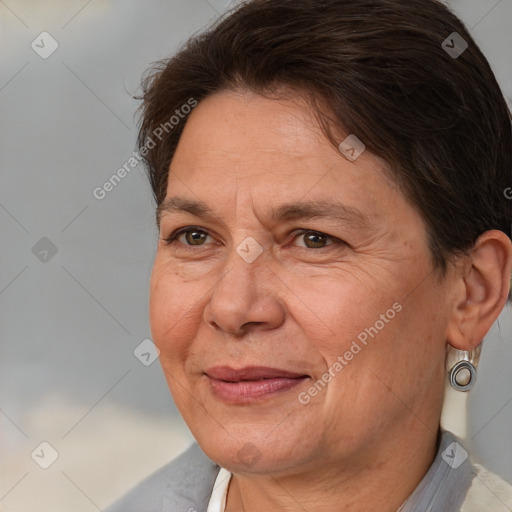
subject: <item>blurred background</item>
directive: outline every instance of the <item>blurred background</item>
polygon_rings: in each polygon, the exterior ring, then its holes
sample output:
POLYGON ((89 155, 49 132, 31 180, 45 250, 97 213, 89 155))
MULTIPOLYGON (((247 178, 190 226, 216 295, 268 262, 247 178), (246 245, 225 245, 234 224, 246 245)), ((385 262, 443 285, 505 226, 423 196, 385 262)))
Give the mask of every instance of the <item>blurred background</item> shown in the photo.
MULTIPOLYGON (((172 401, 152 347, 148 319, 148 284, 157 236, 154 224, 154 203, 141 165, 124 167, 131 171, 99 200, 97 190, 130 159, 135 148, 137 94, 142 73, 151 63, 168 55, 234 4, 226 0, 0 0, 0 509, 4 512, 84 512, 101 510, 136 483, 186 449, 194 441, 172 401)), ((512 483, 512 314, 509 306, 487 337, 480 364, 478 386, 472 391, 466 443, 477 460, 512 483)), ((462 18, 488 58, 509 101, 512 96, 512 0, 454 0, 446 3, 462 18)))

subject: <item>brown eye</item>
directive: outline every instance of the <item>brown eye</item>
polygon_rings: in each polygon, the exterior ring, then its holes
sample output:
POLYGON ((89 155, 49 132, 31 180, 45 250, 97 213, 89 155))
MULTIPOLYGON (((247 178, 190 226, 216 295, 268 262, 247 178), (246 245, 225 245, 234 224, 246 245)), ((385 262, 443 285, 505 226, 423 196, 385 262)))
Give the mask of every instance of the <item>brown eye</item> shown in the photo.
POLYGON ((327 242, 333 238, 323 233, 314 231, 306 231, 299 234, 298 239, 301 240, 302 238, 304 247, 314 249, 319 248, 323 248, 331 244, 327 242))
POLYGON ((210 235, 205 231, 201 229, 192 227, 188 227, 176 231, 168 237, 161 239, 168 245, 172 245, 178 242, 183 245, 188 246, 200 246, 205 245, 205 242, 210 235))
POLYGON ((189 230, 185 232, 184 231, 185 239, 188 245, 201 245, 206 239, 208 235, 205 232, 196 230, 189 230))
POLYGON ((327 241, 327 236, 320 233, 310 233, 304 235, 304 240, 307 246, 311 248, 320 248, 325 246, 327 241))

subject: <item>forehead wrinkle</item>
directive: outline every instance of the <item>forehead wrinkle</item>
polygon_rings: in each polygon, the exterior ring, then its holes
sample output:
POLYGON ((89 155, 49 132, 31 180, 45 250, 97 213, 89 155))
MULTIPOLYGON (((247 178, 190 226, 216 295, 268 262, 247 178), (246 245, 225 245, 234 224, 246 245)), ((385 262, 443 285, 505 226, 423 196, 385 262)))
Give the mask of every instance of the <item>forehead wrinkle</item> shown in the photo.
MULTIPOLYGON (((263 225, 269 222, 273 224, 281 222, 296 220, 309 220, 317 218, 330 218, 338 220, 358 229, 368 229, 370 222, 368 216, 356 208, 330 200, 292 201, 275 206, 271 206, 263 210, 263 220, 258 214, 254 198, 250 197, 251 209, 254 214, 263 225)), ((198 217, 219 219, 219 217, 209 205, 203 201, 177 196, 166 198, 157 208, 158 223, 165 213, 179 212, 186 212, 198 217)), ((239 190, 236 186, 234 202, 234 219, 237 215, 239 190)))

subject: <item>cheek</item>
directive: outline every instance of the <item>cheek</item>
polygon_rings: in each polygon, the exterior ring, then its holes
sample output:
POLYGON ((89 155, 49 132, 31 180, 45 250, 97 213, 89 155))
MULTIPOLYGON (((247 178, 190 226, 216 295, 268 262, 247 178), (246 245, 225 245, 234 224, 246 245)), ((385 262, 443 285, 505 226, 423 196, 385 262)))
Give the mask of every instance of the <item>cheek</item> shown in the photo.
POLYGON ((149 317, 153 340, 161 352, 161 360, 173 359, 183 353, 195 333, 197 320, 194 315, 194 309, 197 305, 202 295, 197 285, 184 283, 181 277, 155 262, 151 276, 150 284, 149 317))
MULTIPOLYGON (((305 333, 315 344, 317 348, 323 355, 326 362, 330 364, 350 350, 353 342, 358 341, 362 348, 366 341, 382 331, 386 331, 401 313, 396 310, 401 309, 392 291, 385 296, 373 288, 372 282, 363 282, 352 275, 327 276, 323 279, 314 279, 308 287, 304 287, 301 292, 301 302, 305 304, 309 310, 304 318, 311 319, 307 323, 303 320, 299 320, 305 333)), ((360 350, 356 346, 352 351, 357 352, 360 350)))
MULTIPOLYGON (((322 283, 317 279, 308 295, 302 295, 305 303, 317 306, 311 309, 322 320, 320 329, 306 327, 306 334, 315 344, 316 349, 322 354, 325 367, 322 371, 330 373, 329 381, 332 392, 367 398, 371 396, 383 398, 389 385, 393 389, 404 389, 407 395, 414 389, 418 382, 436 379, 443 360, 443 330, 444 320, 437 312, 442 301, 428 281, 411 293, 404 278, 386 282, 364 281, 347 275, 345 279, 340 278, 322 283), (336 288, 334 282, 341 283, 336 288), (329 292, 317 292, 323 289, 329 292)), ((314 376, 320 379, 324 374, 314 376)))
POLYGON ((331 350, 326 358, 334 376, 328 401, 331 405, 336 404, 336 409, 341 416, 350 412, 345 406, 352 404, 361 415, 369 418, 378 411, 388 414, 409 414, 409 410, 428 400, 428 393, 439 394, 443 383, 443 374, 445 346, 443 328, 446 319, 438 311, 438 307, 442 308, 442 300, 436 301, 429 290, 419 289, 402 300, 393 302, 394 295, 387 295, 389 305, 383 307, 370 302, 369 307, 370 315, 347 305, 347 314, 339 317, 339 322, 345 321, 347 325, 347 336, 340 337, 336 350, 331 350))

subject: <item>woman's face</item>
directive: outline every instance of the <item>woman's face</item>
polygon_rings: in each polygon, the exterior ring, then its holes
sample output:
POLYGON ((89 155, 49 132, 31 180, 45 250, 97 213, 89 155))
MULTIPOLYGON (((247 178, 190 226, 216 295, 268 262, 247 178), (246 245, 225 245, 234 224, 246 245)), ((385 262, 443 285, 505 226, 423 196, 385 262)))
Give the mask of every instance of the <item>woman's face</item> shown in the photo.
POLYGON ((452 282, 450 274, 442 282, 434 272, 423 221, 385 171, 381 160, 366 151, 351 162, 326 141, 306 104, 298 97, 286 101, 270 100, 248 92, 223 92, 202 100, 189 117, 170 168, 166 205, 161 211, 160 237, 151 279, 150 317, 153 340, 160 350, 160 361, 178 409, 203 450, 215 461, 233 472, 289 474, 331 464, 367 465, 393 450, 394 440, 407 435, 436 435, 442 398, 446 338, 452 282), (164 241, 179 230, 171 244, 164 241))

